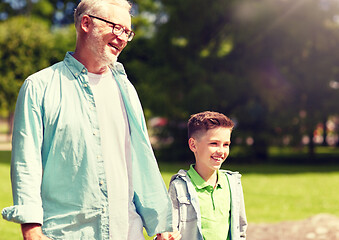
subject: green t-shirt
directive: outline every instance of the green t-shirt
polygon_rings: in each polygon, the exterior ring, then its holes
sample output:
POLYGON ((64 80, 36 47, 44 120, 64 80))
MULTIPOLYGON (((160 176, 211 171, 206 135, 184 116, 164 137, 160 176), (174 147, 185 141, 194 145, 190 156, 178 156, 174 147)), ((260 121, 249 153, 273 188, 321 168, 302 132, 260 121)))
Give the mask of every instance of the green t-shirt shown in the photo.
POLYGON ((230 213, 230 193, 228 180, 225 174, 220 174, 218 170, 217 174, 218 178, 216 187, 215 189, 204 180, 195 170, 192 164, 187 172, 187 173, 193 184, 197 193, 200 208, 201 216, 201 221, 202 233, 205 240, 228 240, 229 233, 230 213))

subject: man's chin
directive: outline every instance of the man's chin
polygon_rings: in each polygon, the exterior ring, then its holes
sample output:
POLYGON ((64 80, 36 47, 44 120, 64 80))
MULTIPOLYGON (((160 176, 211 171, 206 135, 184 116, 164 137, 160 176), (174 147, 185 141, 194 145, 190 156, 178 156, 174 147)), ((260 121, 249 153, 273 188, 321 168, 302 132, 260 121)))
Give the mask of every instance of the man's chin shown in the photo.
POLYGON ((117 56, 110 56, 108 59, 108 57, 100 59, 102 60, 102 65, 108 66, 110 65, 114 65, 117 61, 117 56))

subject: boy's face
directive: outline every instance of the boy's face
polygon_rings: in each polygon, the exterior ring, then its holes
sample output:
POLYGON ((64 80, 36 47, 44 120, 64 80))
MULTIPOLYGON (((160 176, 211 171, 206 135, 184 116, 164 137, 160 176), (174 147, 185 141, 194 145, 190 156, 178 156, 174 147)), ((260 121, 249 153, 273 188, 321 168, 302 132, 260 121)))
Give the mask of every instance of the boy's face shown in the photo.
POLYGON ((230 128, 218 127, 219 128, 210 129, 194 138, 189 138, 189 146, 191 150, 194 154, 196 159, 196 169, 204 169, 204 171, 212 172, 218 170, 227 157, 229 153, 231 130, 230 128))

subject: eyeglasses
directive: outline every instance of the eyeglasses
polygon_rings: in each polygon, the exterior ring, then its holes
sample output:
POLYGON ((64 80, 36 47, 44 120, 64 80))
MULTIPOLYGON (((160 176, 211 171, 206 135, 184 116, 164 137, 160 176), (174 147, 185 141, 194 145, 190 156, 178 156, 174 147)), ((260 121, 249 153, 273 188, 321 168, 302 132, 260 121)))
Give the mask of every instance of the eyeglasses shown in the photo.
POLYGON ((112 25, 112 33, 116 35, 116 36, 120 36, 124 33, 125 33, 127 37, 127 41, 131 41, 135 35, 135 33, 133 31, 129 30, 122 26, 109 21, 102 18, 91 15, 88 15, 88 16, 102 21, 112 25))

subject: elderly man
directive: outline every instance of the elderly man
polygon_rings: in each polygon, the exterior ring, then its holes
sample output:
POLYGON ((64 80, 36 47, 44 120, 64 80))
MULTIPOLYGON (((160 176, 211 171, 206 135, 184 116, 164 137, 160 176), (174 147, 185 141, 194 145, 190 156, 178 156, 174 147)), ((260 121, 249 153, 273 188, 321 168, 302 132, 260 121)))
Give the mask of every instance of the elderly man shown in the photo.
MULTIPOLYGON (((74 15, 77 37, 75 53, 68 52, 63 61, 40 71, 28 77, 21 88, 17 101, 14 124, 11 172, 14 206, 6 208, 1 212, 5 219, 21 224, 24 239, 123 239, 139 240, 143 238, 143 226, 150 235, 172 230, 171 223, 171 204, 157 165, 149 140, 142 109, 135 89, 128 80, 122 65, 115 60, 134 35, 131 27, 130 4, 125 0, 82 0, 76 9, 74 15)), ((178 234, 174 234, 167 239, 179 239, 178 234)))

